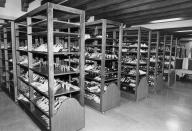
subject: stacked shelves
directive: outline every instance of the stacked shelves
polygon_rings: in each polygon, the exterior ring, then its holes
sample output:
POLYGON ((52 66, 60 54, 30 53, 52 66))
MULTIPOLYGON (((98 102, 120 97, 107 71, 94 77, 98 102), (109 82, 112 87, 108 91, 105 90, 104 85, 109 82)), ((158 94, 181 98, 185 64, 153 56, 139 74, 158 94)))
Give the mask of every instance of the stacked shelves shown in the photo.
POLYGON ((120 60, 120 53, 121 47, 119 43, 121 43, 121 39, 122 27, 120 23, 115 22, 104 19, 103 19, 92 22, 90 22, 86 23, 86 39, 85 44, 86 42, 85 65, 85 73, 86 71, 85 80, 85 104, 97 110, 97 111, 104 112, 119 105, 120 103, 120 92, 118 79, 120 79, 120 69, 121 65, 120 60), (119 34, 116 32, 120 32, 119 34))
POLYGON ((173 36, 171 35, 165 35, 164 38, 164 51, 163 66, 163 76, 165 81, 168 81, 168 76, 170 67, 170 63, 171 59, 170 60, 171 53, 171 49, 173 36))
POLYGON ((59 131, 65 130, 70 131, 75 131, 83 128, 85 123, 84 116, 84 52, 85 16, 85 12, 77 9, 50 3, 47 3, 17 19, 16 22, 16 49, 17 61, 18 99, 18 103, 35 119, 42 130, 59 131))
POLYGON ((1 69, 0 73, 1 77, 1 85, 6 93, 13 99, 16 100, 15 98, 16 94, 16 90, 14 89, 16 85, 16 69, 15 62, 16 64, 15 55, 15 49, 14 27, 14 22, 12 21, 6 20, 4 24, 3 25, 0 30, 1 34, 0 33, 1 49, 0 48, 1 59, 0 57, 1 62, 0 69, 1 69))
POLYGON ((155 92, 156 88, 155 90, 156 84, 155 86, 157 74, 158 69, 157 66, 158 68, 158 64, 160 61, 158 58, 158 54, 159 38, 159 32, 152 32, 151 38, 150 53, 150 57, 149 72, 149 77, 148 75, 149 81, 149 91, 151 92, 155 92))
POLYGON ((175 67, 176 69, 176 51, 178 43, 178 41, 177 37, 174 37, 173 35, 173 39, 172 42, 173 40, 171 48, 170 63, 169 78, 168 82, 168 86, 170 87, 174 85, 175 84, 176 76, 175 67))
POLYGON ((163 68, 163 72, 164 80, 168 82, 167 85, 168 83, 168 87, 172 86, 174 84, 173 80, 174 81, 173 79, 175 79, 175 64, 176 52, 177 38, 174 38, 173 35, 165 35, 164 38, 165 44, 164 42, 164 47, 165 51, 164 49, 163 68))
POLYGON ((0 53, 0 83, 2 88, 6 88, 6 77, 5 62, 5 58, 4 43, 4 32, 2 27, 0 30, 0 48, 1 46, 0 53))
POLYGON ((121 87, 122 95, 126 97, 131 98, 130 97, 136 100, 139 100, 144 98, 147 97, 148 93, 148 79, 147 81, 149 66, 149 53, 151 37, 151 31, 145 28, 137 27, 139 28, 128 28, 123 30, 123 35, 122 54, 122 70, 121 83, 121 87))
POLYGON ((149 73, 149 78, 148 76, 149 84, 149 92, 155 93, 160 90, 163 86, 163 84, 162 69, 163 54, 164 48, 164 39, 160 32, 156 31, 154 32, 152 32, 151 41, 150 52, 150 56, 149 73))
POLYGON ((158 52, 157 57, 159 61, 157 64, 157 74, 155 86, 156 86, 156 91, 159 91, 166 86, 166 85, 163 79, 163 66, 164 52, 164 36, 162 32, 159 32, 158 35, 159 35, 159 39, 158 52))

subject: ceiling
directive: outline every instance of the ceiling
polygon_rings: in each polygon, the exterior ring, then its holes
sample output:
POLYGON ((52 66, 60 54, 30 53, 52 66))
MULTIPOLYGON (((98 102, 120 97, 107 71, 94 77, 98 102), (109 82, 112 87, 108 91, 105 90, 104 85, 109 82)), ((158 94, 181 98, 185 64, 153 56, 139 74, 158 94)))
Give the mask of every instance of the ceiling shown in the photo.
MULTIPOLYGON (((135 25, 146 24, 150 22, 150 21, 163 19, 174 18, 182 17, 184 19, 192 19, 192 0, 42 0, 42 3, 48 2, 52 2, 54 3, 72 7, 85 10, 86 12, 86 16, 95 16, 96 19, 102 19, 100 18, 108 19, 124 23, 128 25, 128 26, 135 25)), ((30 3, 35 0, 21 0, 30 3)), ((176 28, 174 31, 177 30, 176 28)))
MULTIPOLYGON (((188 19, 192 18, 192 0, 68 0, 68 1, 64 3, 64 5, 86 10, 86 15, 90 16, 94 16, 97 18, 103 18, 117 21, 122 22, 128 25, 132 25, 143 24, 147 23, 153 20, 156 20, 170 18, 182 17, 186 19, 188 19)), ((54 0, 58 2, 60 0, 54 0)))
MULTIPOLYGON (((172 18, 181 17, 185 19, 189 19, 192 18, 192 0, 43 0, 43 2, 47 2, 48 1, 56 3, 60 3, 60 2, 64 5, 81 9, 86 10, 86 15, 89 16, 94 16, 99 19, 102 18, 108 19, 120 22, 122 22, 128 25, 133 25, 144 24, 149 22, 153 20, 157 20, 161 19, 172 18)), ((31 2, 35 0, 27 0, 31 2)))

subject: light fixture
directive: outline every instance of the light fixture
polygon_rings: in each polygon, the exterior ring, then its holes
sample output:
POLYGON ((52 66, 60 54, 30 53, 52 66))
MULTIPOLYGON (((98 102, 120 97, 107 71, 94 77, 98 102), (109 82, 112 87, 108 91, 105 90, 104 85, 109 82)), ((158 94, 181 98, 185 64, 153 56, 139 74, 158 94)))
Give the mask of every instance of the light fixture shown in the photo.
POLYGON ((179 31, 175 31, 177 32, 181 32, 179 33, 186 32, 192 32, 192 30, 181 30, 179 31))
POLYGON ((183 18, 171 18, 169 19, 164 19, 151 21, 150 23, 158 23, 169 22, 176 21, 183 20, 183 18))

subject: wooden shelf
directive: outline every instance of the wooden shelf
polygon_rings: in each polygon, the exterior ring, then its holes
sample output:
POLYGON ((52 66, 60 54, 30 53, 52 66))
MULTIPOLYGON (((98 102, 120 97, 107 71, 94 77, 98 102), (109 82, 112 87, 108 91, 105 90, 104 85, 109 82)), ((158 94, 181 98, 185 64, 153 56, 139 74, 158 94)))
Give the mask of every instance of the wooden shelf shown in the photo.
MULTIPOLYGON (((54 28, 60 29, 64 29, 71 28, 80 27, 80 23, 75 23, 63 21, 57 20, 53 20, 53 24, 54 28)), ((46 28, 47 26, 47 21, 48 23, 47 19, 42 20, 37 22, 33 22, 35 23, 29 25, 29 26, 36 27, 41 27, 46 28)))
MULTIPOLYGON (((119 88, 121 83, 117 80, 120 79, 121 65, 120 58, 121 52, 121 47, 120 42, 121 44, 121 38, 120 40, 122 33, 118 34, 119 30, 121 33, 122 29, 122 24, 118 24, 114 22, 114 27, 112 30, 109 26, 111 22, 109 24, 107 19, 103 19, 92 22, 87 22, 86 24, 86 28, 90 34, 90 36, 95 33, 95 36, 100 35, 99 39, 98 37, 90 38, 86 39, 85 44, 86 49, 88 48, 92 48, 95 52, 100 53, 101 53, 101 58, 91 58, 85 57, 85 60, 89 60, 94 61, 91 63, 86 63, 87 65, 91 64, 92 65, 94 63, 95 66, 100 66, 101 68, 99 72, 95 73, 91 71, 87 71, 88 73, 97 75, 102 77, 98 80, 94 79, 96 77, 91 77, 89 74, 85 76, 85 80, 98 82, 98 86, 99 86, 101 90, 100 93, 94 92, 96 93, 90 92, 85 89, 85 93, 95 95, 99 97, 100 99, 100 103, 97 103, 93 100, 89 99, 85 97, 85 104, 86 104, 92 108, 100 112, 104 112, 109 110, 119 105, 120 99, 120 92, 119 88), (109 48, 110 49, 114 52, 115 52, 118 58, 116 59, 109 59, 105 57, 106 52, 109 48), (105 68, 111 69, 115 69, 112 67, 118 68, 117 71, 106 71, 105 68), (118 76, 115 78, 109 76, 113 75, 114 74, 118 76), (101 52, 98 52, 97 48, 101 50, 101 52), (104 88, 108 87, 106 92, 104 88), (110 85, 114 85, 111 89, 110 85), (108 100, 108 104, 104 103, 108 100), (100 34, 97 33, 101 30, 100 34), (108 34, 110 38, 107 37, 108 34), (110 101, 115 101, 113 102, 110 101)), ((89 54, 89 50, 85 50, 88 52, 89 54)))
MULTIPOLYGON (((80 55, 80 53, 78 52, 54 52, 54 55, 80 55)), ((28 51, 35 54, 48 55, 48 52, 34 51, 28 51)))
MULTIPOLYGON (((48 67, 33 67, 35 68, 30 68, 31 70, 38 74, 43 76, 48 77, 48 67)), ((67 72, 62 72, 59 70, 55 70, 54 72, 54 76, 61 76, 66 75, 79 74, 80 72, 71 71, 67 72)))
MULTIPOLYGON (((98 61, 102 61, 102 59, 96 58, 86 58, 86 60, 98 61)), ((118 61, 118 59, 105 59, 105 61, 118 61)))
POLYGON ((151 69, 150 69, 149 73, 148 82, 150 86, 149 87, 149 92, 155 94, 153 93, 157 93, 156 89, 157 85, 156 82, 157 84, 157 78, 159 69, 160 70, 162 70, 162 63, 163 65, 162 61, 158 60, 161 58, 163 58, 163 53, 159 51, 161 50, 159 48, 163 49, 164 51, 164 45, 160 43, 164 42, 164 37, 162 37, 162 32, 158 31, 154 31, 153 33, 152 31, 152 38, 154 42, 151 46, 151 50, 154 49, 157 51, 151 51, 150 54, 150 58, 153 58, 154 61, 150 61, 150 64, 149 65, 151 69), (153 76, 153 79, 149 77, 152 76, 153 76))
POLYGON ((24 101, 25 108, 30 112, 30 116, 34 118, 39 122, 36 123, 41 125, 42 130, 57 131, 65 130, 68 131, 75 131, 84 128, 84 84, 84 74, 85 76, 84 67, 84 55, 85 45, 84 41, 85 31, 85 12, 81 10, 76 9, 47 2, 47 3, 27 13, 19 18, 15 20, 15 30, 16 34, 15 36, 16 46, 17 72, 17 84, 18 90, 21 86, 21 84, 25 84, 29 91, 29 100, 27 104, 24 101), (69 61, 74 57, 79 60, 79 65, 72 65, 70 61, 67 65, 71 70, 71 67, 76 68, 80 71, 74 71, 64 72, 60 70, 54 68, 54 64, 65 65, 61 63, 67 58, 62 56, 66 54, 69 61), (58 44, 60 41, 64 41, 65 47, 69 50, 73 45, 75 48, 78 41, 79 52, 53 52, 54 44, 58 44), (75 23, 71 22, 61 21, 60 17, 66 16, 66 12, 68 14, 66 17, 70 19, 70 15, 74 14, 80 18, 79 23, 75 23), (36 45, 38 41, 38 45, 47 43, 47 52, 33 51, 33 45, 34 39, 36 45), (40 80, 48 82, 47 85, 47 90, 41 90, 40 87, 35 87, 32 82, 40 82, 40 80), (48 110, 50 112, 45 112, 41 105, 37 104, 37 97, 40 101, 45 102, 40 98, 46 98, 47 102, 48 110), (71 87, 69 90, 64 88, 66 83, 72 84, 74 78, 78 79, 78 83, 76 83, 80 89, 71 87), (27 55, 28 65, 23 65, 19 64, 20 60, 20 56, 27 55), (47 66, 33 66, 34 57, 43 63, 47 63, 47 66), (60 84, 64 84, 58 90, 54 91, 55 81, 56 81, 60 84), (62 101, 60 106, 57 110, 55 109, 58 99, 62 101), (22 45, 27 45, 27 50, 19 50, 19 46, 24 46, 22 45), (20 76, 26 75, 28 72, 28 82, 20 76), (37 19, 35 18, 43 15, 45 19, 37 19), (78 33, 74 32, 72 28, 78 28, 78 33), (43 120, 41 115, 47 117, 47 121, 43 120), (21 26, 21 23, 25 23, 24 30, 21 26), (34 74, 40 79, 34 80, 34 74), (64 32, 63 28, 69 31, 64 32), (23 36, 26 36, 24 41, 23 36), (59 13, 61 15, 54 15, 59 13))
MULTIPOLYGON (((87 41, 91 41, 98 40, 102 40, 102 38, 98 38, 96 37, 94 38, 89 38, 85 40, 87 41)), ((107 41, 117 41, 117 39, 110 38, 106 38, 107 41)))
POLYGON ((165 49, 169 48, 169 51, 165 50, 164 49, 163 56, 164 56, 163 59, 163 69, 162 74, 163 72, 163 77, 168 77, 168 79, 167 83, 168 87, 170 87, 174 84, 171 79, 171 74, 172 76, 171 71, 172 69, 175 70, 175 60, 172 60, 172 57, 176 57, 176 50, 178 42, 178 38, 177 38, 172 35, 165 35, 164 38, 165 42, 164 43, 164 48, 167 48, 165 49), (173 68, 172 66, 172 62, 174 62, 173 68), (168 69, 167 67, 168 64, 168 69), (170 84, 171 83, 173 84, 170 84))
POLYGON ((0 70, 0 84, 4 82, 2 81, 5 80, 5 84, 6 92, 15 102, 16 100, 17 93, 15 87, 16 89, 16 68, 15 51, 15 42, 14 44, 15 38, 14 25, 14 21, 6 19, 3 21, 8 21, 1 26, 0 31, 2 33, 0 36, 0 59, 0 67, 5 69, 4 70, 0 70), (2 75, 3 73, 4 71, 4 75, 2 75), (9 60, 12 59, 12 61, 9 60), (10 71, 11 70, 13 71, 10 71))
MULTIPOLYGON (((78 36, 81 34, 75 33, 61 32, 57 31, 53 31, 53 35, 56 36, 60 37, 58 36, 62 37, 66 36, 64 37, 69 36, 78 36)), ((46 31, 42 31, 40 32, 35 32, 31 34, 28 35, 39 36, 47 36, 48 32, 46 31)))
POLYGON ((123 29, 123 37, 122 35, 123 43, 121 44, 128 43, 134 43, 134 45, 123 45, 122 48, 128 51, 126 52, 125 53, 122 49, 122 67, 124 67, 126 72, 122 71, 121 74, 122 75, 121 77, 126 79, 130 79, 130 78, 136 81, 134 88, 132 85, 125 83, 122 80, 121 85, 121 92, 122 96, 136 100, 139 100, 143 98, 147 97, 148 94, 146 93, 148 89, 148 85, 146 82, 143 86, 143 88, 139 86, 143 78, 145 77, 147 78, 148 77, 149 69, 149 54, 151 35, 151 30, 139 27, 137 28, 127 28, 123 29), (132 69, 136 69, 136 73, 134 74, 129 74, 126 70, 126 69, 131 71, 132 69), (144 66, 146 69, 146 74, 140 74, 139 71, 140 70, 144 71, 144 66), (140 63, 140 61, 137 61, 143 59, 143 57, 147 58, 145 64, 144 62, 140 63), (127 63, 126 60, 127 58, 129 61, 133 61, 136 59, 138 60, 134 63, 127 63), (143 31, 145 31, 145 34, 143 34, 143 31), (143 46, 144 43, 147 46, 143 46), (132 49, 132 51, 130 50, 128 49, 132 49), (134 48, 135 50, 135 51, 133 50, 134 48))

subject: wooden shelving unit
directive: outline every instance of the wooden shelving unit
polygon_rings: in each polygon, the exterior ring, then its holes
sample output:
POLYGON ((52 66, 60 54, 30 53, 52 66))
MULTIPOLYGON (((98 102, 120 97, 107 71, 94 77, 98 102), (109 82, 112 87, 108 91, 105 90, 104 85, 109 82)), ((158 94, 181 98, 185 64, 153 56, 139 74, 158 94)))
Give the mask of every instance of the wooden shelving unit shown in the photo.
POLYGON ((164 47, 165 51, 164 49, 163 68, 163 75, 164 79, 167 83, 167 86, 170 87, 174 84, 175 76, 175 64, 176 52, 177 40, 178 42, 177 38, 176 38, 172 35, 165 35, 164 38, 165 44, 164 42, 164 47))
POLYGON ((140 100, 148 96, 148 83, 149 63, 149 59, 150 52, 149 52, 151 40, 151 31, 148 29, 140 27, 136 28, 127 28, 123 29, 123 34, 122 53, 122 63, 121 90, 122 96, 136 100, 140 100))
POLYGON ((168 75, 169 73, 170 66, 169 62, 170 64, 171 49, 172 42, 173 36, 171 35, 164 35, 164 50, 163 65, 163 76, 165 81, 168 81, 168 75))
POLYGON ((1 25, 0 32, 0 42, 1 47, 0 52, 0 75, 1 79, 0 80, 1 86, 6 93, 14 100, 16 101, 16 89, 15 91, 16 83, 16 67, 15 50, 15 46, 14 29, 14 22, 10 20, 4 20, 4 23, 2 27, 1 25))
POLYGON ((176 68, 176 51, 178 43, 178 38, 173 36, 173 40, 171 48, 170 63, 169 79, 168 86, 171 87, 175 84, 176 74, 175 70, 176 68))
POLYGON ((105 112, 119 105, 120 105, 120 82, 117 80, 120 79, 121 71, 120 72, 121 68, 120 58, 121 54, 120 52, 121 48, 121 44, 120 44, 122 40, 121 38, 122 32, 122 25, 119 23, 111 21, 105 19, 101 19, 93 22, 87 22, 86 25, 86 41, 85 39, 86 46, 85 65, 86 63, 85 72, 86 72, 85 79, 85 104, 96 110, 101 112, 105 112))
POLYGON ((150 55, 149 73, 148 82, 149 80, 149 92, 154 93, 156 93, 161 90, 164 86, 165 85, 163 80, 162 71, 162 66, 164 47, 164 37, 161 32, 157 31, 153 31, 152 34, 151 38, 150 55))
POLYGON ((50 3, 45 4, 17 19, 15 27, 16 35, 16 47, 17 65, 18 97, 17 99, 19 104, 32 118, 36 120, 38 125, 44 130, 57 131, 75 131, 79 130, 85 126, 84 101, 84 62, 85 42, 84 38, 85 34, 85 13, 84 11, 68 7, 50 3))

